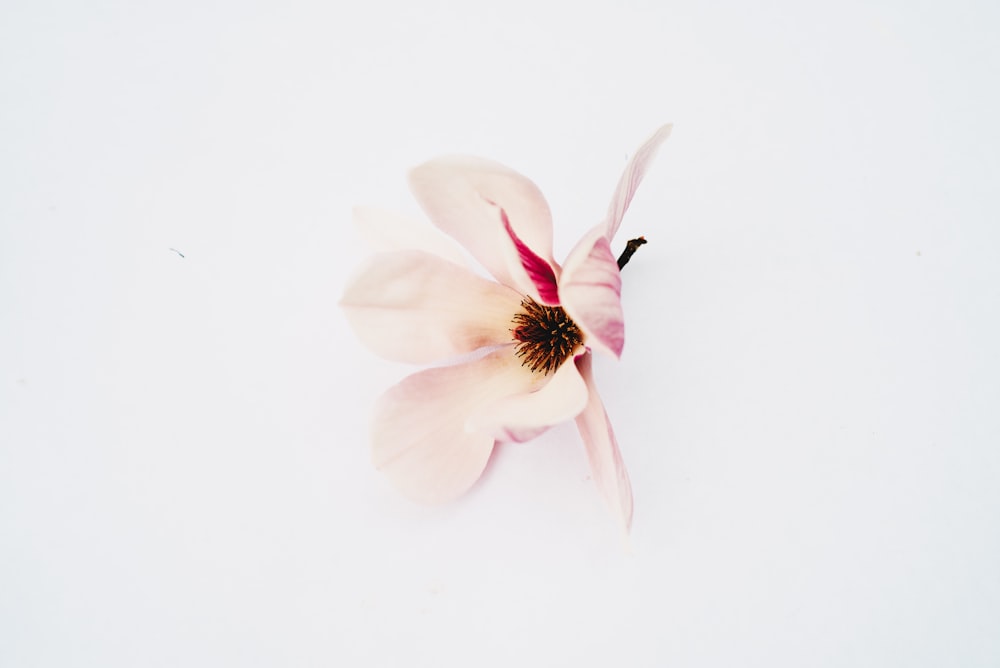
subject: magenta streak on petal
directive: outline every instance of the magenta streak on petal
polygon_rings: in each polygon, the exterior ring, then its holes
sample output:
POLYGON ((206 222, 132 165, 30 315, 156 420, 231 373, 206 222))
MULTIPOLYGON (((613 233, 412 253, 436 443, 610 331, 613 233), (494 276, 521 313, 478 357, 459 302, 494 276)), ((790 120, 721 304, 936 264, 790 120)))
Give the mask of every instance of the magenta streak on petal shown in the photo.
POLYGON ((536 288, 541 299, 545 304, 555 306, 560 305, 556 276, 550 264, 532 251, 515 233, 506 213, 502 207, 499 207, 504 226, 509 236, 516 246, 522 266, 536 288))

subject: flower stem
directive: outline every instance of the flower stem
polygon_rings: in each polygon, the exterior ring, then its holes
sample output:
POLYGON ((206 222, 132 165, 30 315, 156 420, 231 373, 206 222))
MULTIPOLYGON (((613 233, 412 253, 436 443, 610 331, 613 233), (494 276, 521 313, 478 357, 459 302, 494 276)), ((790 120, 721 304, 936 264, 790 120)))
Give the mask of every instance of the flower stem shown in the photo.
POLYGON ((641 236, 639 237, 628 241, 626 247, 618 259, 617 263, 620 270, 628 263, 632 256, 640 246, 647 243, 647 240, 641 236))

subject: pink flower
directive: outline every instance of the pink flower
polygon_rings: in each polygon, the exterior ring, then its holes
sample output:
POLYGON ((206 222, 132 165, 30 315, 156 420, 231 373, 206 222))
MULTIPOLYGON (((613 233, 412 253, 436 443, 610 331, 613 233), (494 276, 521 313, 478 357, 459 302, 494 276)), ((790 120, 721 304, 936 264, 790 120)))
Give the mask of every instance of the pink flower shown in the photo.
POLYGON ((584 443, 593 479, 627 531, 631 524, 633 503, 630 482, 592 374, 592 349, 619 357, 625 344, 619 269, 609 246, 649 163, 671 130, 668 124, 652 135, 631 158, 618 184, 605 220, 585 234, 561 266, 552 258, 552 230, 549 206, 533 182, 500 164, 476 158, 452 157, 433 159, 410 173, 411 190, 433 223, 462 246, 495 278, 495 282, 469 271, 457 250, 446 239, 397 216, 363 208, 354 212, 363 231, 386 250, 373 256, 348 286, 341 304, 360 339, 381 357, 411 363, 426 363, 467 355, 458 362, 417 372, 388 390, 377 403, 372 430, 373 462, 403 494, 417 501, 433 503, 451 500, 471 488, 483 471, 497 441, 527 441, 563 420, 575 419, 584 443))

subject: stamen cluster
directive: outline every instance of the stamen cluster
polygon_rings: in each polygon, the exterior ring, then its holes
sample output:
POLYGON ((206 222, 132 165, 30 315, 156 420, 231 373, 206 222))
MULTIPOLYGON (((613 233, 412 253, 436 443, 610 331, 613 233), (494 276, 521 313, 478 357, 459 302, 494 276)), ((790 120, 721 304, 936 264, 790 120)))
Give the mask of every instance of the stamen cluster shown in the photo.
POLYGON ((520 304, 524 310, 513 317, 512 321, 515 326, 511 331, 514 339, 518 342, 515 347, 515 354, 522 359, 522 366, 528 366, 532 372, 540 371, 545 375, 556 370, 573 352, 583 342, 583 334, 562 307, 541 305, 527 296, 520 304))

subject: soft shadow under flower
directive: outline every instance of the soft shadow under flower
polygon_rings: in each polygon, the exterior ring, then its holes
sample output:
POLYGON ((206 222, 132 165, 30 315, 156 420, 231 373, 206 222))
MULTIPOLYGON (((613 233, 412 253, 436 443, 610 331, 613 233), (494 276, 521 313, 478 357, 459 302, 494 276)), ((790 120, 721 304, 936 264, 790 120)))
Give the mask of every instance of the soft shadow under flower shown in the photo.
POLYGON ((644 173, 672 126, 663 126, 633 155, 620 179, 605 219, 582 237, 561 266, 552 258, 552 228, 549 208, 539 189, 527 178, 496 162, 468 157, 440 157, 415 168, 410 175, 411 189, 433 224, 467 250, 496 280, 488 280, 467 269, 460 253, 447 239, 402 217, 367 208, 354 211, 362 232, 384 250, 371 257, 347 287, 340 304, 361 341, 383 358, 412 363, 429 363, 486 349, 485 354, 456 364, 419 371, 388 390, 377 402, 372 431, 373 461, 402 493, 418 502, 446 502, 464 493, 481 476, 496 442, 529 440, 564 420, 575 419, 585 446, 593 479, 626 531, 631 526, 633 502, 629 479, 612 428, 592 378, 592 350, 620 357, 624 344, 624 323, 620 297, 620 271, 610 245, 644 173))

